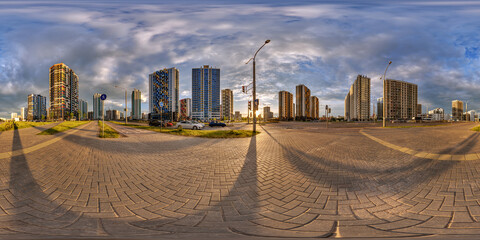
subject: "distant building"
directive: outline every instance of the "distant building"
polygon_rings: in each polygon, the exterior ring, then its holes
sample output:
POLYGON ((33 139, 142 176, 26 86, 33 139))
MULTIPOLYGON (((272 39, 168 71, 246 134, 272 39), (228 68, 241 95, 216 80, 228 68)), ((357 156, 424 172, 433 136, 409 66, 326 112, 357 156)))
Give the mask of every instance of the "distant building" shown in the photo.
POLYGON ((264 121, 267 121, 273 118, 273 112, 270 111, 270 107, 268 106, 267 106, 263 108, 263 113, 264 121))
POLYGON ((134 89, 132 92, 131 96, 132 100, 131 102, 132 106, 131 107, 132 111, 131 113, 132 119, 139 120, 137 119, 141 119, 141 91, 137 89, 134 89))
POLYGON ((30 121, 35 120, 40 120, 43 118, 47 118, 46 101, 46 97, 39 95, 35 94, 32 94, 28 95, 28 101, 27 114, 26 118, 30 121))
POLYGON ((62 63, 53 65, 49 70, 50 100, 50 113, 54 119, 61 119, 59 118, 67 119, 73 116, 78 116, 79 92, 79 79, 75 72, 66 65, 62 63))
POLYGON ((182 120, 186 120, 191 119, 192 115, 192 99, 190 98, 180 99, 180 119, 182 120))
POLYGON ((222 102, 221 103, 222 109, 221 114, 222 112, 222 119, 224 120, 229 119, 227 120, 232 120, 233 116, 233 109, 234 111, 233 104, 234 103, 233 96, 233 91, 229 89, 224 89, 222 90, 221 91, 221 98, 222 102))
POLYGON ((91 112, 88 112, 87 117, 88 120, 93 120, 94 119, 93 115, 94 115, 93 111, 89 111, 91 112))
POLYGON ((117 110, 108 110, 106 111, 105 120, 119 120, 121 119, 123 114, 121 114, 121 112, 117 110))
POLYGON ((427 113, 432 116, 431 117, 432 121, 441 121, 446 120, 445 117, 444 113, 444 109, 442 108, 437 108, 432 110, 431 110, 427 113))
POLYGON ((370 78, 362 75, 358 75, 353 84, 351 85, 350 89, 345 98, 345 119, 348 121, 368 121, 370 118, 370 78))
POLYGON ((475 120, 476 116, 475 118, 476 113, 475 110, 471 110, 467 112, 468 116, 467 114, 468 118, 467 117, 466 121, 477 121, 475 120))
POLYGON ((310 118, 310 96, 311 94, 310 89, 305 86, 305 85, 301 84, 296 86, 296 118, 305 120, 310 118))
POLYGON ((220 69, 216 68, 209 67, 209 65, 205 65, 200 68, 192 68, 192 118, 197 119, 204 120, 219 119, 221 114, 220 97, 220 69))
MULTIPOLYGON (((421 115, 422 113, 422 104, 417 104, 417 115, 421 115)), ((428 105, 427 106, 428 108, 428 105)))
POLYGON ((319 119, 319 99, 315 96, 311 96, 310 99, 310 117, 313 119, 319 119))
POLYGON ((97 93, 96 92, 93 96, 93 119, 95 120, 99 120, 103 118, 104 110, 104 101, 101 100, 101 94, 97 93))
POLYGON ((88 119, 88 102, 82 99, 80 99, 79 102, 79 120, 83 120, 88 119))
POLYGON ((279 116, 279 120, 293 120, 295 115, 294 114, 293 94, 287 91, 280 91, 279 94, 279 110, 278 114, 279 116))
POLYGON ((418 89, 416 84, 406 82, 397 80, 387 79, 385 86, 385 95, 384 104, 386 104, 386 118, 390 120, 396 120, 400 119, 406 120, 410 120, 416 116, 417 110, 417 105, 418 89))
POLYGON ((235 111, 235 120, 237 121, 241 121, 242 119, 242 117, 240 111, 235 111))
POLYGON ((377 98, 377 115, 378 119, 383 119, 383 98, 377 98))
POLYGON ((161 118, 165 120, 170 120, 174 121, 178 120, 179 110, 179 70, 173 67, 172 68, 160 70, 153 73, 149 75, 149 110, 151 118, 161 118))
POLYGON ((11 120, 17 120, 18 116, 18 114, 16 113, 11 113, 11 120))
POLYGON ((453 102, 452 100, 452 120, 455 121, 460 121, 464 119, 462 119, 463 111, 463 102, 458 100, 454 100, 453 102))

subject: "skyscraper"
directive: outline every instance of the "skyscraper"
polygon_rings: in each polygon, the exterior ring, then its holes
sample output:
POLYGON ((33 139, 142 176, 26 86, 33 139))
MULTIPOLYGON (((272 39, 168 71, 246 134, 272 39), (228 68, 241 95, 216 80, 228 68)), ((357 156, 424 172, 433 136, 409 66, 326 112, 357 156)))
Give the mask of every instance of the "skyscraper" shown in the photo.
POLYGON ((225 121, 225 119, 232 120, 233 118, 233 91, 229 89, 223 89, 222 91, 221 89, 222 109, 222 117, 225 121))
POLYGON ((452 100, 452 120, 456 121, 460 121, 464 119, 462 119, 463 111, 463 102, 458 100, 454 100, 453 102, 452 100))
POLYGON ((270 107, 269 106, 265 106, 263 109, 263 115, 264 121, 267 121, 273 118, 273 112, 270 111, 270 107))
POLYGON ((370 78, 360 75, 359 74, 354 82, 351 86, 349 91, 345 99, 345 119, 349 121, 355 120, 356 121, 365 121, 369 120, 370 116, 370 78))
POLYGON ((216 68, 209 67, 209 65, 205 65, 200 68, 196 68, 192 69, 192 118, 204 120, 219 119, 221 114, 220 99, 220 69, 216 68))
POLYGON ((43 116, 43 118, 47 118, 46 103, 46 97, 39 95, 34 94, 30 94, 29 96, 28 94, 28 106, 26 119, 30 121, 33 120, 41 120, 43 116))
POLYGON ((377 118, 379 119, 383 119, 383 98, 378 98, 377 101, 377 118))
POLYGON ((141 119, 141 91, 137 89, 134 89, 131 94, 132 102, 131 100, 132 105, 131 110, 132 108, 132 119, 137 119, 135 120, 141 119))
POLYGON ((104 107, 103 104, 104 104, 102 100, 100 99, 101 95, 100 93, 95 93, 93 96, 93 118, 94 120, 98 120, 102 119, 104 107))
POLYGON ((385 95, 384 104, 386 104, 386 118, 390 120, 394 120, 398 119, 409 120, 416 116, 417 109, 418 88, 416 84, 406 82, 397 80, 387 79, 385 87, 385 95))
POLYGON ((75 72, 66 65, 62 63, 51 66, 49 71, 50 99, 50 113, 54 119, 60 119, 58 118, 66 119, 72 116, 77 116, 78 112, 79 96, 79 79, 75 72))
POLYGON ((189 119, 191 119, 192 115, 192 99, 190 98, 180 99, 180 119, 184 120, 189 119))
POLYGON ((79 102, 79 120, 84 120, 88 118, 88 104, 86 100, 80 99, 79 102))
POLYGON ((305 85, 301 84, 301 85, 296 86, 296 118, 298 119, 302 119, 304 120, 310 118, 310 89, 308 89, 305 85))
POLYGON ((279 120, 292 120, 294 117, 294 109, 293 98, 293 94, 287 91, 280 91, 279 94, 279 112, 278 114, 279 120))
POLYGON ((310 117, 313 119, 319 119, 319 101, 318 97, 314 96, 311 96, 310 99, 310 117))
POLYGON ((171 68, 167 69, 157 71, 149 75, 149 110, 151 114, 151 118, 160 118, 168 120, 176 121, 178 119, 179 111, 179 70, 175 68, 171 68))

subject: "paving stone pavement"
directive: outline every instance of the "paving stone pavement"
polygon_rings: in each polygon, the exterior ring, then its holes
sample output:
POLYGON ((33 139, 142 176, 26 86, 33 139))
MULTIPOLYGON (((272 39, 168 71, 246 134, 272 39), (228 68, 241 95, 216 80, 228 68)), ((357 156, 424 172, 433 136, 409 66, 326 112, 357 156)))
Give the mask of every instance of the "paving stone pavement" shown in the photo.
MULTIPOLYGON (((262 133, 253 138, 231 139, 211 139, 177 136, 135 129, 108 123, 126 136, 118 139, 99 139, 97 122, 93 122, 79 128, 72 134, 65 133, 60 140, 37 150, 0 160, 0 239, 59 238, 145 238, 196 239, 291 238, 317 238, 328 237, 359 238, 398 238, 411 237, 434 238, 475 238, 480 232, 480 214, 479 161, 439 160, 423 158, 387 147, 363 135, 360 131, 395 145, 435 153, 462 154, 479 153, 478 133, 470 131, 472 124, 437 127, 400 129, 365 128, 325 129, 323 125, 301 125, 288 129, 268 124, 259 128, 262 133)), ((0 134, 0 150, 20 152, 45 140, 36 135, 36 130, 23 129, 0 134)))

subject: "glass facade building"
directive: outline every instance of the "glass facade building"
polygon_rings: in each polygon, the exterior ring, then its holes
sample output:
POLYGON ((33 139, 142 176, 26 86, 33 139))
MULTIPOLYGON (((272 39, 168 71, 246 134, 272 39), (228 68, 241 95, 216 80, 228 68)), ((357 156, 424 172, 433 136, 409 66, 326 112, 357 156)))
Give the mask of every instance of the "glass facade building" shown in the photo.
POLYGON ((28 101, 27 114, 26 119, 30 121, 33 120, 42 120, 42 116, 43 117, 47 118, 46 103, 46 97, 39 95, 35 94, 31 94, 29 95, 28 96, 28 101))
POLYGON ((103 104, 104 104, 102 100, 100 99, 101 95, 100 93, 95 93, 93 96, 93 119, 96 120, 102 119, 103 113, 103 104))
POLYGON ((132 111, 131 113, 132 119, 137 119, 135 120, 141 119, 141 91, 137 89, 134 89, 132 92, 131 96, 132 100, 132 111))
POLYGON ((205 65, 201 68, 196 68, 192 69, 192 118, 205 121, 217 119, 220 119, 221 114, 220 95, 220 69, 216 68, 209 67, 208 65, 205 65))

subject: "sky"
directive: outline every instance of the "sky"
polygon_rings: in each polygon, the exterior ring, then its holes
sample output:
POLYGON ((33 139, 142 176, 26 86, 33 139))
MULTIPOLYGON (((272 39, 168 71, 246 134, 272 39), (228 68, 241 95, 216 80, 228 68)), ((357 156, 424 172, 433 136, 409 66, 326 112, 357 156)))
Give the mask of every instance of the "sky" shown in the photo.
POLYGON ((241 87, 252 82, 252 64, 244 64, 268 38, 272 41, 258 53, 256 65, 257 92, 261 107, 269 105, 274 113, 278 113, 278 92, 284 90, 295 93, 295 85, 305 84, 320 101, 321 108, 329 104, 334 115, 343 115, 345 95, 358 74, 371 77, 371 99, 381 98, 382 84, 380 79, 389 61, 393 62, 386 77, 418 84, 418 103, 423 104, 423 110, 441 107, 450 114, 452 99, 468 101, 468 110, 480 110, 480 1, 272 1, 92 1, 0 1, 0 117, 9 117, 12 112, 20 113, 20 107, 27 107, 27 95, 33 93, 48 96, 48 69, 54 64, 63 62, 79 75, 80 98, 88 101, 91 112, 93 93, 107 93, 106 109, 123 109, 124 90, 113 86, 118 85, 128 89, 129 105, 131 91, 136 88, 142 91, 142 112, 148 112, 148 74, 158 70, 175 66, 180 71, 180 98, 191 97, 191 69, 206 65, 221 68, 221 89, 230 88, 234 93, 234 110, 246 113, 249 95, 242 93, 241 87))

